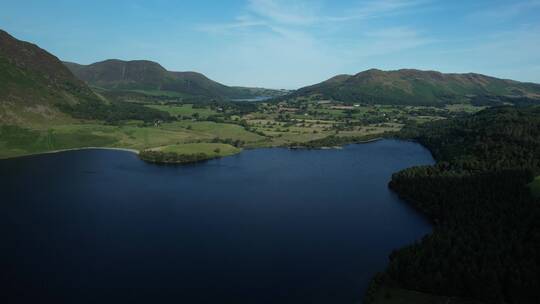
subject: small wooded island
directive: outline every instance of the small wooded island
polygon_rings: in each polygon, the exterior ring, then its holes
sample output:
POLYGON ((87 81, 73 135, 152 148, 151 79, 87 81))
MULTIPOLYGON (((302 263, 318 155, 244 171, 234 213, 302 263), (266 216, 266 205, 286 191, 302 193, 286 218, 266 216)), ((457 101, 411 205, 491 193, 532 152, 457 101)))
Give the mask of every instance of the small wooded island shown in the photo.
POLYGON ((241 149, 235 147, 227 144, 211 143, 197 143, 193 144, 187 144, 175 145, 141 151, 139 154, 139 158, 147 162, 159 164, 186 164, 199 162, 233 155, 241 152, 241 149))

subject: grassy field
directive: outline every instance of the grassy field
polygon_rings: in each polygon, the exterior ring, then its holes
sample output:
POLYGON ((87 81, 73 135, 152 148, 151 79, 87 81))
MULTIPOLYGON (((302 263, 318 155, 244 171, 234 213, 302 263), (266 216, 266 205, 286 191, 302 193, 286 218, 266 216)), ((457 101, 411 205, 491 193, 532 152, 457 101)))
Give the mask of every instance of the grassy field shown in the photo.
POLYGON ((266 140, 263 136, 250 132, 241 126, 233 124, 218 123, 207 121, 180 121, 163 125, 163 130, 174 131, 174 132, 179 131, 189 132, 202 139, 209 139, 216 138, 238 140, 244 141, 246 143, 266 140))
POLYGON ((529 186, 532 192, 535 197, 540 198, 540 176, 536 178, 529 186))
POLYGON ((84 131, 81 132, 77 130, 73 132, 57 132, 53 129, 45 130, 33 130, 10 126, 2 126, 0 129, 0 158, 6 158, 43 152, 65 149, 88 147, 108 147, 113 145, 118 141, 115 137, 107 135, 100 135, 84 131))
POLYGON ((248 148, 287 146, 296 143, 302 143, 324 138, 331 135, 353 137, 372 136, 398 130, 404 125, 390 118, 405 115, 406 109, 386 106, 364 106, 356 108, 353 116, 349 115, 346 110, 329 108, 329 104, 324 108, 314 109, 313 105, 308 106, 310 114, 287 114, 285 118, 277 106, 262 107, 259 111, 242 116, 231 115, 228 120, 244 121, 245 125, 204 121, 207 117, 218 113, 209 107, 203 108, 195 108, 191 105, 146 105, 154 109, 165 111, 175 116, 180 116, 184 119, 163 124, 158 127, 145 126, 141 121, 124 122, 119 126, 107 125, 96 121, 58 120, 56 124, 45 124, 41 122, 31 126, 27 129, 5 127, 0 135, 0 158, 4 158, 50 151, 95 146, 125 148, 142 151, 161 147, 199 143, 225 143, 248 148), (185 119, 198 113, 198 119, 185 119), (351 121, 364 122, 360 124, 351 123, 351 121), (369 123, 375 118, 376 123, 369 123))
POLYGON ((183 97, 187 95, 176 92, 171 91, 155 90, 130 90, 130 91, 147 95, 151 96, 155 96, 160 97, 158 96, 175 97, 183 97))
MULTIPOLYGON (((10 108, 6 103, 0 110, 0 137, 0 158, 5 158, 58 150, 88 147, 105 147, 126 148, 140 151, 162 147, 204 143, 219 143, 248 148, 286 146, 296 143, 303 143, 331 136, 361 137, 382 135, 386 132, 399 130, 408 121, 413 120, 420 123, 443 118, 444 113, 474 111, 478 109, 465 105, 454 105, 452 109, 404 106, 365 105, 351 106, 340 104, 321 104, 314 101, 307 104, 286 103, 282 104, 263 103, 259 105, 257 111, 246 114, 239 114, 235 112, 218 112, 209 106, 198 108, 190 104, 147 104, 146 107, 166 112, 182 119, 165 123, 158 127, 149 126, 140 121, 121 121, 119 125, 111 125, 96 121, 86 121, 74 119, 57 111, 48 113, 48 109, 26 109, 19 107, 10 108), (209 117, 218 114, 231 123, 218 123, 205 120, 209 117), (20 123, 16 119, 6 120, 5 117, 26 118, 20 123), (51 122, 47 118, 48 114, 52 117, 51 122), (8 127, 12 125, 25 127, 8 127)), ((204 148, 200 145, 195 147, 204 148)))
POLYGON ((47 129, 30 129, 13 126, 0 126, 0 158, 6 158, 58 150, 87 147, 111 147, 141 150, 172 145, 191 143, 210 142, 216 139, 223 140, 237 140, 247 144, 254 143, 265 139, 261 136, 247 131, 240 126, 229 124, 219 124, 211 122, 176 122, 157 127, 143 127, 134 122, 120 126, 113 126, 96 123, 82 123, 52 126, 47 129))
POLYGON ((241 149, 235 147, 227 144, 215 143, 194 143, 192 144, 183 144, 173 145, 162 147, 157 148, 153 150, 165 152, 172 152, 180 154, 188 154, 204 153, 212 157, 221 157, 233 155, 241 152, 241 149))
POLYGON ((445 108, 451 112, 463 112, 471 114, 478 112, 487 108, 488 107, 480 106, 475 106, 468 104, 455 104, 451 105, 447 105, 445 108))
POLYGON ((147 107, 163 111, 168 113, 174 116, 178 116, 191 117, 197 113, 199 117, 203 119, 208 117, 219 113, 209 108, 193 108, 193 105, 189 104, 184 104, 182 105, 147 105, 147 107))
POLYGON ((67 124, 78 122, 77 120, 51 106, 43 105, 35 105, 29 104, 25 106, 21 106, 12 102, 0 102, 0 126, 5 125, 23 125, 32 128, 42 128, 50 125, 67 124))

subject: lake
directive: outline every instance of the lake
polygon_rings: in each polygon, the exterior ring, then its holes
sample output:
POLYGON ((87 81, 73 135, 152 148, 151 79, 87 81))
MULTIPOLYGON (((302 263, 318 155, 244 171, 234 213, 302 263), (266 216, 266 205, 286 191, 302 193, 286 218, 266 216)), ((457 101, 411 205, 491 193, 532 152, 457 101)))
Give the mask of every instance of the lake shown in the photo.
POLYGON ((411 166, 434 163, 428 150, 415 143, 389 140, 348 146, 341 150, 303 150, 271 149, 249 150, 235 156, 187 166, 160 166, 145 163, 129 152, 98 150, 86 150, 34 156, 0 161, 0 183, 2 191, 0 268, 5 287, 22 299, 54 299, 60 302, 91 303, 109 301, 140 303, 360 303, 372 274, 384 270, 391 250, 411 243, 430 232, 431 225, 387 188, 392 173, 411 166))

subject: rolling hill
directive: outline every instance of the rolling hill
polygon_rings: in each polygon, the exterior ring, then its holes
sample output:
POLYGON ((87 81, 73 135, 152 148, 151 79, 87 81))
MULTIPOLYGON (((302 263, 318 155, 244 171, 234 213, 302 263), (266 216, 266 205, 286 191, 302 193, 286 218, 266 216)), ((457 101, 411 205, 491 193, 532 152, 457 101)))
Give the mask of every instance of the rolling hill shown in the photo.
POLYGON ((194 72, 174 72, 168 71, 158 63, 144 60, 126 61, 113 59, 86 65, 82 65, 69 62, 63 62, 77 77, 93 87, 110 91, 119 91, 148 94, 158 96, 162 95, 173 97, 194 99, 195 98, 224 100, 239 99, 247 99, 262 96, 274 96, 281 95, 283 91, 256 88, 230 87, 211 80, 202 74, 194 72))
POLYGON ((441 104, 456 103, 469 101, 476 102, 488 100, 501 103, 508 102, 540 102, 540 84, 525 83, 509 80, 505 80, 473 73, 465 74, 444 74, 439 72, 408 69, 392 71, 385 71, 372 69, 353 75, 339 75, 321 83, 299 89, 288 96, 288 98, 305 97, 314 97, 320 99, 330 99, 345 102, 375 103, 384 104, 435 105, 441 104))
POLYGON ((62 63, 58 58, 33 44, 19 40, 4 31, 0 30, 0 123, 22 123, 30 121, 50 119, 65 115, 58 110, 58 106, 77 104, 82 101, 89 101, 100 102, 100 98, 83 82, 76 78, 62 63))

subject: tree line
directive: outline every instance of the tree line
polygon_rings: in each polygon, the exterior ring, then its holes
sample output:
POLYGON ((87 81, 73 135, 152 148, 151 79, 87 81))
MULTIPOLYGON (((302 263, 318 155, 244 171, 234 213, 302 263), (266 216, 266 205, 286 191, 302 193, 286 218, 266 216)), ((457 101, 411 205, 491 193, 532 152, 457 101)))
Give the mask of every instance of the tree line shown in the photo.
POLYGON ((357 136, 340 136, 332 135, 322 138, 313 140, 306 142, 293 143, 289 145, 289 148, 298 149, 314 149, 334 147, 339 147, 348 144, 360 143, 375 140, 382 137, 384 135, 378 134, 373 135, 357 136))
POLYGON ((162 164, 185 164, 199 162, 207 160, 214 158, 214 156, 211 156, 205 153, 183 154, 178 153, 174 152, 167 152, 150 150, 146 150, 140 152, 139 156, 142 160, 153 163, 162 164))
POLYGON ((58 106, 62 111, 76 118, 94 120, 101 120, 111 124, 115 124, 127 120, 140 120, 147 123, 151 123, 157 120, 165 121, 169 121, 174 119, 169 113, 162 111, 150 108, 137 104, 125 102, 115 102, 107 103, 94 100, 87 100, 71 105, 62 104, 58 106))

